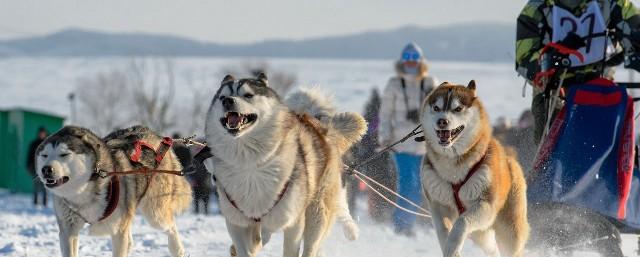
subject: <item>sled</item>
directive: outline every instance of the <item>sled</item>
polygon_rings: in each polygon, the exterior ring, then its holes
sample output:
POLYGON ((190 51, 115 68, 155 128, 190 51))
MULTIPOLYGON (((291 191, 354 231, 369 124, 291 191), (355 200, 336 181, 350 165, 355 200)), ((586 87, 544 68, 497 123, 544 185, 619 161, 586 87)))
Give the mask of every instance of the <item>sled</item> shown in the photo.
POLYGON ((527 198, 529 207, 550 206, 573 209, 573 214, 582 213, 584 217, 573 216, 568 218, 579 221, 575 223, 570 220, 565 220, 566 224, 554 224, 554 226, 569 228, 570 233, 581 233, 574 227, 582 220, 587 222, 594 217, 587 213, 604 216, 621 233, 640 234, 640 170, 638 166, 637 148, 635 144, 634 117, 634 101, 640 100, 630 97, 626 89, 640 88, 640 83, 617 83, 604 79, 596 79, 580 85, 572 85, 568 87, 564 105, 554 116, 547 135, 539 149, 531 171, 527 175, 527 198))
POLYGON ((617 221, 629 231, 640 231, 640 174, 638 168, 634 167, 635 159, 633 99, 627 94, 627 87, 636 87, 632 84, 620 85, 605 79, 596 79, 581 85, 573 85, 568 88, 565 105, 555 116, 547 137, 540 148, 531 173, 527 176, 528 188, 527 196, 530 204, 549 202, 561 203, 590 209, 617 221))

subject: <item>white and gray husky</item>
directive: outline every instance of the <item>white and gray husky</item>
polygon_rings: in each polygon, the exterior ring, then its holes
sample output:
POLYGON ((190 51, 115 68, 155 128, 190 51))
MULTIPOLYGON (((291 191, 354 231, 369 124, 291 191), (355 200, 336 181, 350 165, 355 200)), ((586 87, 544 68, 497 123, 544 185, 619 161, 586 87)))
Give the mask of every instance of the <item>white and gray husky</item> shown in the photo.
POLYGON ((152 226, 165 232, 168 236, 169 248, 172 256, 185 256, 175 223, 175 215, 188 207, 191 201, 191 188, 184 177, 167 174, 150 174, 128 175, 123 177, 113 176, 103 176, 103 174, 115 171, 125 171, 143 168, 181 171, 182 168, 170 146, 162 146, 163 138, 146 128, 138 126, 113 132, 103 140, 87 129, 71 126, 66 126, 46 139, 39 147, 36 153, 37 174, 48 190, 55 195, 54 206, 59 229, 61 252, 64 257, 78 257, 78 233, 85 224, 90 224, 90 234, 99 235, 110 235, 112 240, 113 256, 127 256, 132 245, 131 227, 137 208, 152 226), (162 148, 162 159, 158 161, 156 152, 151 149, 144 149, 135 158, 135 162, 131 161, 131 156, 136 153, 134 143, 141 142, 158 149, 162 148))
POLYGON ((302 91, 291 96, 285 105, 269 86, 265 74, 260 74, 257 78, 237 79, 229 75, 224 78, 209 108, 206 124, 206 136, 213 155, 213 175, 220 198, 220 207, 233 243, 230 254, 243 257, 256 256, 257 252, 266 243, 273 232, 284 230, 284 257, 298 257, 302 240, 304 243, 303 256, 313 257, 317 256, 321 243, 326 236, 336 218, 343 222, 347 238, 353 239, 357 238, 357 227, 348 212, 345 193, 341 180, 342 156, 366 131, 366 123, 360 114, 352 113, 335 113, 334 108, 326 97, 315 91, 302 91))

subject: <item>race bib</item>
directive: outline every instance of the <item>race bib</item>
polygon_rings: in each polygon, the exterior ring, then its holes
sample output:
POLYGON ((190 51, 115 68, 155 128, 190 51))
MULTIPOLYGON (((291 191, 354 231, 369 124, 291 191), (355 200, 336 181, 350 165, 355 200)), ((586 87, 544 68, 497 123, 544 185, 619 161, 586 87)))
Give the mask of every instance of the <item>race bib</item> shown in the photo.
POLYGON ((577 50, 585 57, 583 63, 575 56, 571 54, 572 67, 581 66, 598 62, 603 60, 606 56, 610 56, 614 53, 615 48, 609 38, 604 35, 607 27, 599 6, 595 0, 589 3, 585 12, 578 18, 568 11, 555 5, 552 10, 553 31, 552 42, 557 42, 563 40, 568 33, 572 32, 585 39, 586 46, 577 50))

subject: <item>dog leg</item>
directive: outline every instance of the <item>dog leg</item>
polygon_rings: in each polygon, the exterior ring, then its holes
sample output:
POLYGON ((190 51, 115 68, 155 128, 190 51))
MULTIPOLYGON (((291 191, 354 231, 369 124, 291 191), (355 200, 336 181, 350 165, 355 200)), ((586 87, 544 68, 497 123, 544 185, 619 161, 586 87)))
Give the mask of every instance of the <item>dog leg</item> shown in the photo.
POLYGON ((78 255, 78 235, 79 230, 73 231, 69 229, 65 231, 64 232, 61 228, 59 235, 61 252, 63 257, 77 257, 78 255))
POLYGON ((261 246, 263 247, 269 242, 271 237, 273 233, 273 231, 271 231, 263 227, 262 226, 260 234, 261 236, 261 242, 262 242, 261 246))
POLYGON ((300 219, 296 223, 289 227, 284 230, 284 238, 283 257, 299 257, 300 247, 304 230, 305 224, 304 220, 304 215, 301 215, 300 219))
POLYGON ((471 238, 478 247, 480 247, 487 256, 492 257, 501 257, 496 241, 495 232, 492 228, 488 230, 480 231, 476 231, 471 234, 471 238))
POLYGON ((464 239, 472 232, 479 230, 487 230, 494 222, 496 217, 496 213, 488 202, 483 201, 471 207, 456 220, 447 239, 444 255, 446 257, 460 256, 460 252, 464 242, 464 239))
POLYGON ((304 233, 304 244, 303 257, 317 257, 319 252, 321 243, 325 237, 329 229, 330 224, 332 223, 334 217, 330 217, 326 210, 324 210, 325 207, 321 206, 317 206, 322 204, 313 204, 307 209, 305 226, 304 233))
POLYGON ((444 206, 434 202, 430 202, 432 219, 432 222, 435 229, 442 252, 444 253, 445 249, 446 241, 448 237, 450 229, 451 229, 450 224, 446 224, 443 214, 446 211, 444 206))
POLYGON ((359 229, 353 218, 350 213, 347 198, 347 193, 345 188, 341 188, 341 192, 338 201, 338 209, 339 207, 338 219, 343 227, 343 232, 345 236, 348 240, 353 241, 357 239, 359 235, 359 229))
POLYGON ((174 222, 174 225, 164 232, 167 234, 168 238, 169 249, 173 257, 183 257, 185 254, 185 252, 179 236, 179 234, 176 226, 174 222))
POLYGON ((60 248, 63 257, 78 257, 78 238, 79 232, 85 223, 80 221, 69 217, 61 217, 57 215, 56 216, 58 222, 59 230, 60 248), (71 218, 72 223, 67 222, 71 218))
POLYGON ((255 257, 257 253, 261 246, 260 225, 252 224, 247 227, 241 227, 226 221, 226 225, 229 233, 231 237, 233 244, 231 248, 231 253, 235 252, 237 257, 255 257))
POLYGON ((132 236, 129 228, 125 228, 127 229, 123 229, 115 234, 111 235, 113 251, 112 249, 112 257, 124 257, 128 256, 132 244, 131 240, 132 236))

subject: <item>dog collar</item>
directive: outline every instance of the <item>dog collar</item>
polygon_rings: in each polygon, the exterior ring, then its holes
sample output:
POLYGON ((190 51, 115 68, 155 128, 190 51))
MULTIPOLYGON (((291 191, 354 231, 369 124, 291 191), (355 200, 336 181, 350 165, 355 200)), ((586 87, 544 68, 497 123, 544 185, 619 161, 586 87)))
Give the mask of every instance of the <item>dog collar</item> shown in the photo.
POLYGON ((106 198, 108 204, 107 205, 102 216, 98 221, 101 221, 107 218, 114 212, 117 207, 119 200, 120 189, 119 184, 119 177, 117 176, 112 176, 110 182, 110 186, 109 186, 106 198))

